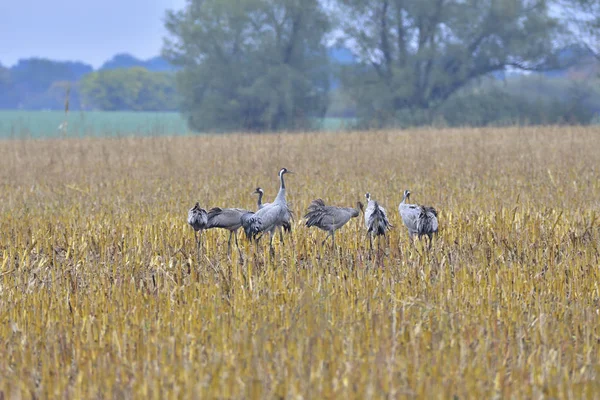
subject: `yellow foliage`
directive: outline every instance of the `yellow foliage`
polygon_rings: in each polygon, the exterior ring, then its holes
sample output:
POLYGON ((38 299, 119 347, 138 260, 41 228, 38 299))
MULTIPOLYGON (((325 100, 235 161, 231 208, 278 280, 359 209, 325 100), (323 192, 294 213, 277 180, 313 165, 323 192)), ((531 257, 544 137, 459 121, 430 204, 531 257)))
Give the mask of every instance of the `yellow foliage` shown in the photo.
POLYGON ((581 398, 599 395, 600 294, 599 289, 600 130, 596 128, 540 127, 532 128, 391 131, 320 134, 201 136, 193 137, 0 141, 0 398, 6 398, 378 398, 581 398), (228 231, 206 230, 199 254, 192 229, 185 222, 191 205, 255 208, 254 187, 263 187, 270 202, 278 191, 277 173, 282 166, 296 173, 286 176, 288 199, 297 218, 283 245, 275 238, 275 257, 270 257, 265 239, 254 255, 254 245, 240 239, 244 258, 226 254, 228 231), (386 209, 394 227, 371 258, 362 216, 352 220, 336 234, 337 250, 319 246, 326 233, 303 227, 301 217, 311 200, 321 197, 329 204, 352 207, 368 190, 386 209), (397 210, 404 189, 411 189, 413 202, 434 206, 439 212, 440 232, 430 253, 421 241, 412 247, 397 210))

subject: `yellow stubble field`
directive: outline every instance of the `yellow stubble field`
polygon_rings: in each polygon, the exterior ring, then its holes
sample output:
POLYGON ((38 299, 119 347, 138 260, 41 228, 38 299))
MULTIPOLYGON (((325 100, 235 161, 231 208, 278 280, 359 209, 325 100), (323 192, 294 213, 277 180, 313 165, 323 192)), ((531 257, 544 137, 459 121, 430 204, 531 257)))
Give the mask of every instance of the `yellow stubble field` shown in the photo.
POLYGON ((366 132, 102 139, 7 140, 0 143, 0 398, 245 398, 593 398, 600 397, 600 261, 600 128, 547 127, 515 128, 494 129, 418 130, 366 132), (273 258, 264 239, 256 250, 239 232, 243 256, 226 254, 228 231, 205 231, 201 253, 197 252, 193 230, 186 224, 187 210, 198 200, 202 206, 257 208, 252 191, 258 186, 265 188, 265 201, 272 201, 279 187, 277 172, 283 166, 295 172, 286 176, 287 198, 296 216, 292 232, 282 245, 276 238, 273 258), (320 245, 326 232, 304 228, 302 217, 311 200, 321 198, 333 205, 352 206, 368 192, 385 208, 394 227, 371 256, 362 214, 336 233, 336 249, 320 245), (441 228, 430 252, 420 241, 413 247, 397 211, 404 188, 412 191, 411 201, 436 207, 441 228))

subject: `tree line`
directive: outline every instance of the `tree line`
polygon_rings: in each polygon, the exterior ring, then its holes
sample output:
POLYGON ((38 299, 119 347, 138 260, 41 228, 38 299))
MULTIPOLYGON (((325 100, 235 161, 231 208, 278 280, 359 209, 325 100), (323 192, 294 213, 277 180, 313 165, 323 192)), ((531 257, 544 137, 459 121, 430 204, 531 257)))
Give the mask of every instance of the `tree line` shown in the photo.
POLYGON ((91 110, 170 111, 177 110, 180 102, 172 66, 160 56, 144 61, 126 54, 119 54, 110 59, 96 71, 89 65, 79 62, 64 62, 38 58, 22 59, 14 67, 7 68, 0 65, 0 109, 51 110, 63 110, 68 97, 70 110, 91 110))
POLYGON ((565 18, 563 13, 599 9, 596 0, 553 1, 535 0, 188 0, 185 9, 167 12, 166 25, 168 33, 162 55, 179 69, 177 83, 182 99, 182 109, 192 128, 202 131, 307 129, 317 119, 325 115, 332 102, 351 104, 359 123, 372 127, 425 124, 441 119, 450 124, 518 122, 590 122, 595 110, 579 115, 577 111, 584 95, 560 101, 539 101, 535 104, 522 97, 488 84, 484 91, 473 88, 477 84, 505 71, 553 71, 561 65, 558 49, 577 39, 573 33, 590 28, 586 38, 593 37, 596 18, 565 18), (354 63, 332 65, 327 56, 327 44, 333 41, 350 49, 358 60, 354 63), (481 115, 466 119, 456 118, 455 113, 472 113, 474 108, 481 115), (339 87, 332 89, 332 81, 339 81, 339 87))
POLYGON ((357 126, 374 128, 428 124, 459 125, 483 125, 597 122, 600 111, 599 47, 600 0, 188 0, 184 9, 168 12, 164 23, 168 31, 162 56, 143 62, 128 55, 117 55, 96 71, 87 64, 36 59, 22 60, 11 68, 0 67, 0 108, 62 109, 68 92, 71 109, 162 111, 180 110, 187 118, 191 128, 202 132, 304 130, 317 126, 323 117, 350 117, 357 126))

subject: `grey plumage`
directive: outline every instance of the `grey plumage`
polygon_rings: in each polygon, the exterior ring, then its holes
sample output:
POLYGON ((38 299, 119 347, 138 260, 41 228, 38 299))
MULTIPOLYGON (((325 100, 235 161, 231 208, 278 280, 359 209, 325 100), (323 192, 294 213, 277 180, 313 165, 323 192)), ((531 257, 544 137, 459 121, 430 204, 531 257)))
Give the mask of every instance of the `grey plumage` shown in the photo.
POLYGON ((188 216, 187 221, 190 226, 197 232, 206 229, 207 219, 208 215, 206 210, 200 207, 198 201, 188 212, 188 216))
POLYGON ((217 228, 221 228, 229 230, 230 234, 228 242, 228 253, 230 252, 232 235, 235 237, 235 242, 241 257, 241 251, 238 244, 237 237, 237 230, 242 226, 241 217, 250 211, 237 208, 222 208, 216 207, 209 210, 206 225, 206 229, 217 228))
POLYGON ((248 210, 241 209, 237 208, 223 208, 215 207, 208 211, 207 229, 214 228, 221 228, 226 229, 231 231, 235 231, 241 227, 241 222, 240 218, 243 214, 248 213, 248 210))
MULTIPOLYGON (((286 216, 286 220, 282 224, 279 230, 280 234, 281 241, 283 242, 283 234, 281 228, 287 232, 291 232, 292 227, 291 222, 293 219, 293 212, 288 208, 289 213, 286 216)), ((261 210, 260 209, 270 205, 272 203, 262 203, 262 199, 264 195, 264 190, 258 186, 253 193, 258 195, 257 206, 257 210, 261 210)))
POLYGON ((350 219, 358 216, 363 206, 359 201, 357 204, 357 208, 345 207, 327 206, 321 198, 316 200, 312 201, 308 208, 308 212, 304 217, 306 220, 305 226, 310 227, 316 227, 329 233, 322 242, 322 246, 330 235, 332 239, 332 247, 335 247, 335 231, 339 229, 347 223, 350 219))
POLYGON ((369 236, 371 250, 372 248, 372 236, 385 236, 387 231, 393 226, 388 221, 386 210, 370 197, 370 193, 366 193, 367 205, 365 212, 365 224, 367 228, 367 233, 369 236))
POLYGON ((197 244, 198 259, 200 259, 201 232, 206 229, 208 220, 208 214, 206 210, 200 207, 198 201, 196 203, 188 212, 188 216, 187 221, 189 225, 193 228, 197 244))
POLYGON ((407 227, 411 240, 416 236, 420 238, 426 235, 429 239, 429 247, 431 247, 433 235, 438 232, 438 226, 437 211, 432 207, 413 204, 409 204, 406 202, 409 198, 411 193, 408 189, 404 191, 403 199, 399 206, 399 212, 404 224, 407 227))
POLYGON ((383 207, 379 205, 377 201, 371 199, 370 193, 366 193, 367 205, 365 212, 365 222, 368 232, 374 236, 385 235, 388 230, 392 227, 388 220, 386 211, 383 207))
POLYGON ((246 234, 249 239, 255 239, 259 233, 269 232, 270 236, 270 242, 271 252, 273 252, 272 242, 274 233, 277 228, 288 226, 291 230, 291 223, 292 215, 285 198, 286 191, 284 179, 284 174, 292 172, 283 167, 279 172, 280 184, 280 189, 277 196, 273 202, 262 206, 255 214, 248 213, 243 215, 241 219, 242 225, 246 234))

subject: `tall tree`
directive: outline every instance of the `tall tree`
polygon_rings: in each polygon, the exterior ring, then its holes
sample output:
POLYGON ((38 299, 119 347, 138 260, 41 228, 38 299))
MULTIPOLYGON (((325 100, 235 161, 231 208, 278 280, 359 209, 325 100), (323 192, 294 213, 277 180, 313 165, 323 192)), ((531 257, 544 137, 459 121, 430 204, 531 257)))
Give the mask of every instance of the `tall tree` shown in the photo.
POLYGON ((187 115, 192 128, 203 131, 249 130, 254 131, 305 128, 310 122, 310 117, 323 115, 326 108, 328 83, 327 57, 323 39, 329 28, 329 21, 318 0, 189 0, 184 10, 167 13, 166 26, 171 36, 165 39, 164 56, 174 65, 181 67, 178 77, 179 88, 183 96, 183 111, 187 115))
POLYGON ((343 40, 356 51, 361 61, 358 66, 347 68, 343 78, 344 85, 351 89, 357 102, 359 115, 382 124, 391 123, 403 113, 428 115, 429 111, 439 106, 454 93, 476 78, 510 67, 530 70, 538 68, 546 63, 559 27, 557 20, 551 17, 547 1, 541 0, 337 0, 336 4, 342 23, 343 40))

